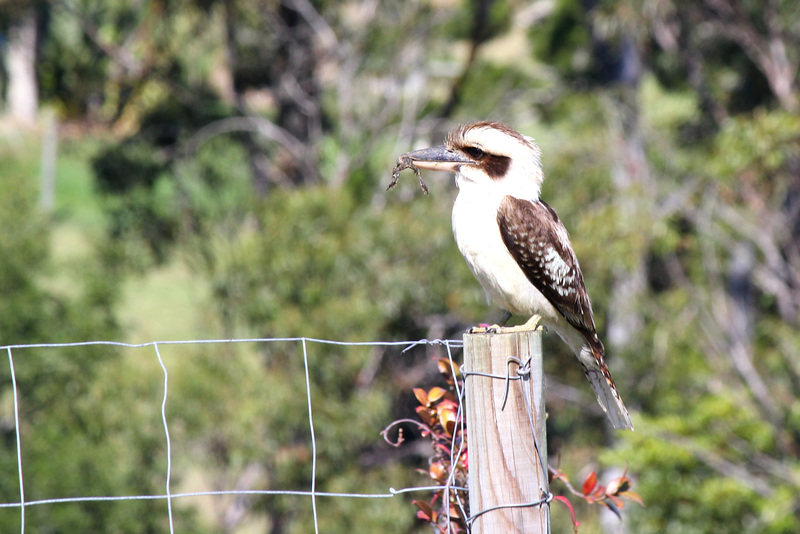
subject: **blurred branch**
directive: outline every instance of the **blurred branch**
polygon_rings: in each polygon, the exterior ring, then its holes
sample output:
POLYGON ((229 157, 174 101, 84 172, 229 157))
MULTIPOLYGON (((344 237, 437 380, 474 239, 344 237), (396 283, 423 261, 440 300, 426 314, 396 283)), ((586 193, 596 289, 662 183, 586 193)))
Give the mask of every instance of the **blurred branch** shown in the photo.
POLYGON ((770 87, 783 108, 789 111, 796 111, 800 105, 797 97, 795 80, 799 66, 796 61, 790 60, 787 52, 786 37, 780 28, 780 16, 774 0, 770 0, 759 6, 759 15, 766 24, 766 35, 762 35, 737 1, 729 0, 705 0, 705 4, 709 7, 714 16, 710 21, 719 31, 737 43, 766 77, 770 87))
POLYGON ((787 321, 795 320, 800 312, 800 271, 787 260, 778 242, 787 240, 779 237, 790 226, 780 212, 764 210, 770 218, 766 224, 762 221, 758 223, 750 220, 730 204, 720 203, 716 211, 721 220, 758 247, 765 259, 764 263, 756 266, 754 270, 758 274, 757 281, 763 282, 762 288, 766 293, 775 296, 781 310, 787 310, 782 314, 787 321))
POLYGON ((753 365, 751 350, 740 328, 750 328, 734 318, 734 307, 729 293, 723 285, 724 276, 716 248, 721 245, 732 251, 739 242, 725 236, 713 218, 712 209, 721 207, 715 201, 712 206, 699 211, 700 219, 696 221, 697 228, 705 229, 699 236, 701 240, 707 284, 707 307, 700 317, 707 347, 707 354, 717 356, 723 361, 730 361, 737 373, 756 400, 759 411, 777 428, 781 426, 779 422, 781 418, 769 389, 753 365))
POLYGON ((281 166, 290 182, 296 185, 308 185, 320 181, 316 148, 323 135, 324 127, 324 112, 322 102, 324 86, 320 76, 320 66, 324 59, 315 46, 315 35, 331 43, 337 42, 333 33, 312 5, 306 0, 280 2, 270 18, 274 41, 273 59, 269 64, 268 72, 277 106, 275 122, 309 148, 302 151, 302 160, 293 152, 293 161, 287 161, 281 166))
POLYGON ((339 42, 334 31, 309 0, 283 0, 286 2, 303 17, 316 34, 326 51, 331 52, 335 51, 339 46, 339 42))
MULTIPOLYGON (((97 23, 90 18, 72 1, 67 1, 60 3, 64 8, 76 17, 85 35, 105 54, 121 67, 126 73, 136 77, 144 76, 146 70, 140 61, 136 59, 127 47, 118 45, 105 38, 101 32, 97 23)), ((130 34, 135 35, 135 31, 130 34)))
MULTIPOLYGON (((710 189, 700 207, 690 214, 698 233, 705 284, 694 288, 704 293, 705 304, 699 318, 706 359, 724 384, 723 388, 744 406, 751 405, 772 428, 780 451, 784 454, 792 454, 796 447, 791 431, 787 430, 788 404, 779 400, 787 394, 792 395, 784 381, 779 382, 763 377, 755 362, 756 351, 754 339, 757 308, 753 287, 757 281, 755 273, 765 269, 771 255, 782 264, 785 260, 772 232, 776 226, 768 222, 757 226, 730 204, 721 199, 718 191, 710 189), (732 368, 740 381, 725 380, 732 368), (748 249, 752 244, 757 247, 764 259, 748 249), (728 269, 722 267, 722 258, 728 258, 728 269)), ((782 357, 788 360, 793 358, 790 350, 785 350, 782 357)), ((791 288, 786 285, 786 292, 791 293, 791 288)), ((713 380, 708 386, 713 388, 713 380)))
POLYGON ((457 106, 461 101, 466 80, 471 71, 477 57, 477 53, 480 46, 489 38, 489 33, 490 11, 494 0, 476 0, 472 20, 472 28, 470 34, 470 48, 468 56, 463 68, 462 72, 452 85, 449 98, 446 104, 443 106, 438 115, 439 119, 445 119, 450 117, 457 106))
POLYGON ((729 461, 716 452, 702 446, 694 440, 668 432, 661 431, 656 434, 661 439, 673 445, 681 448, 689 452, 702 463, 724 476, 738 481, 761 495, 768 496, 774 494, 774 489, 770 482, 762 476, 752 472, 740 464, 729 461))
POLYGON ((232 117, 215 121, 201 128, 187 140, 181 152, 186 156, 194 154, 201 146, 217 135, 238 132, 255 132, 277 143, 289 151, 295 158, 300 158, 304 155, 305 145, 287 131, 265 118, 259 117, 232 117))
POLYGON ((746 441, 734 435, 730 432, 725 432, 728 444, 733 450, 750 460, 754 466, 773 477, 784 481, 800 489, 800 472, 789 468, 785 463, 775 459, 755 449, 746 441))
POLYGON ((216 136, 238 132, 253 133, 260 135, 277 144, 287 151, 293 160, 301 166, 302 171, 310 176, 318 172, 314 166, 315 159, 308 156, 308 150, 314 150, 294 137, 291 133, 265 118, 261 117, 233 117, 218 120, 206 125, 193 134, 178 150, 178 158, 191 157, 203 145, 216 136))
MULTIPOLYGON (((235 73, 239 67, 239 56, 236 35, 237 20, 234 0, 224 0, 223 4, 224 20, 224 49, 228 76, 226 80, 228 86, 224 88, 223 92, 228 94, 241 114, 247 115, 248 111, 243 98, 242 91, 235 82, 235 73)), ((264 154, 259 149, 251 131, 247 131, 243 137, 243 144, 248 156, 248 162, 252 177, 254 191, 260 196, 266 195, 269 189, 270 176, 264 154)))
POLYGON ((546 378, 547 382, 547 389, 546 393, 548 398, 556 398, 565 401, 571 405, 577 406, 582 412, 591 414, 597 416, 603 416, 604 412, 597 402, 586 394, 583 388, 579 388, 565 384, 553 376, 548 374, 546 378))

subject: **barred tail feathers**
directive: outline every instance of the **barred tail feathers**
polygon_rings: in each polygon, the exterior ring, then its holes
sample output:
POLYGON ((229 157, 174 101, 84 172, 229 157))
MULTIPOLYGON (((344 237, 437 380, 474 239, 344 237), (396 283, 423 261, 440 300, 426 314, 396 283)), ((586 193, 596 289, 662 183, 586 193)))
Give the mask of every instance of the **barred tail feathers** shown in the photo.
POLYGON ((633 430, 631 418, 618 392, 608 369, 601 354, 596 354, 590 347, 588 343, 581 348, 578 358, 583 365, 585 374, 590 383, 599 403, 615 429, 626 429, 633 430))

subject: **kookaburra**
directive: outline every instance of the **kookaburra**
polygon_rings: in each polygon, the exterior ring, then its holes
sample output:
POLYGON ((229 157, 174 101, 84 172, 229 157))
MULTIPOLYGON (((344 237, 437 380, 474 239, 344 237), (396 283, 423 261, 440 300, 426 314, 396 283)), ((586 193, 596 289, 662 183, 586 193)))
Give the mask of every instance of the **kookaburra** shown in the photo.
POLYGON ((591 304, 585 288, 583 276, 566 230, 553 209, 539 198, 543 178, 539 149, 533 140, 498 122, 479 122, 457 127, 448 134, 444 145, 411 152, 400 158, 422 169, 454 172, 458 193, 452 212, 453 232, 459 249, 489 299, 511 314, 532 318, 522 328, 535 328, 538 323, 557 333, 580 361, 601 406, 616 429, 633 428, 629 414, 618 393, 604 359, 604 347, 596 332, 591 304))

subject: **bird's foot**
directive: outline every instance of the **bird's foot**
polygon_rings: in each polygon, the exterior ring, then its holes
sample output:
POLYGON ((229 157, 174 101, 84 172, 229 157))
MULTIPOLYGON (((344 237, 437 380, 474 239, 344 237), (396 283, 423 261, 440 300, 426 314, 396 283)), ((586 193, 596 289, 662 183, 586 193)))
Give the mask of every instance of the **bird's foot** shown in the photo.
POLYGON ((469 329, 468 333, 474 334, 481 333, 498 334, 513 333, 533 331, 546 328, 544 326, 539 324, 541 316, 537 314, 532 316, 527 322, 521 325, 513 326, 501 326, 497 324, 489 325, 482 323, 469 329))
POLYGON ((480 323, 476 326, 472 327, 467 330, 467 333, 473 334, 486 333, 496 333, 500 330, 505 328, 497 324, 490 325, 486 323, 480 323))

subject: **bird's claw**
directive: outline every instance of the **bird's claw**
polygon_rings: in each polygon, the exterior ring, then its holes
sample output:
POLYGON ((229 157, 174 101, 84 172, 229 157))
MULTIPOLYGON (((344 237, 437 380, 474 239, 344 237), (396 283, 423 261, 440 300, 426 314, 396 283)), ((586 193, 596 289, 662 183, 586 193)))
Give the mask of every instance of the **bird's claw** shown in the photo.
POLYGON ((516 326, 501 326, 497 324, 491 325, 481 323, 469 329, 466 333, 475 334, 481 333, 492 334, 500 334, 535 331, 540 330, 546 331, 546 326, 539 324, 542 316, 534 315, 524 324, 516 326))
POLYGON ((479 324, 468 329, 467 333, 473 334, 486 333, 491 334, 495 334, 499 332, 504 330, 506 328, 496 324, 490 325, 486 323, 479 323, 479 324))

